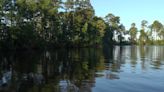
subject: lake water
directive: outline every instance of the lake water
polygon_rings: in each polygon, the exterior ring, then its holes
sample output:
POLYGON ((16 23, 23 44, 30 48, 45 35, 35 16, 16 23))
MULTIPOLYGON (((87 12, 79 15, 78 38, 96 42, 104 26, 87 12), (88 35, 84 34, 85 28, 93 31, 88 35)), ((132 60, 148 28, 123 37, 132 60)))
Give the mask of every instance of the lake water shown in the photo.
POLYGON ((117 46, 113 47, 105 46, 103 49, 97 48, 68 49, 59 49, 51 51, 39 52, 34 51, 18 52, 0 52, 0 92, 164 92, 164 46, 121 46, 123 47, 117 46))

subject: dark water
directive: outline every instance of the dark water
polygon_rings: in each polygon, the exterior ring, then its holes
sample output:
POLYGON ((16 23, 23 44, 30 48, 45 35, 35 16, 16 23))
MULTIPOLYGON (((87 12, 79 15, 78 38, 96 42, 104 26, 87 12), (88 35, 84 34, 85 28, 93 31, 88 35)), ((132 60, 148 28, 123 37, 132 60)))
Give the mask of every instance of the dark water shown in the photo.
POLYGON ((102 49, 93 48, 73 49, 60 49, 52 51, 38 52, 6 52, 0 53, 0 92, 164 92, 164 46, 146 46, 142 47, 136 46, 110 47, 107 46, 102 49))

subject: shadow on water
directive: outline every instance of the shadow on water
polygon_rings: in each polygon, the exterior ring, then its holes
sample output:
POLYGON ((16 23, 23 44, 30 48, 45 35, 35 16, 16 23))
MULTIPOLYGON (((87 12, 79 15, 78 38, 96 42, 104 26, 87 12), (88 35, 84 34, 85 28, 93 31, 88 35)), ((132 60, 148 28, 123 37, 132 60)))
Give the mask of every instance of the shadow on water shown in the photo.
POLYGON ((112 47, 110 46, 105 46, 102 48, 93 48, 71 49, 60 49, 52 51, 38 52, 31 52, 33 51, 25 52, 10 52, 0 53, 0 91, 3 92, 92 92, 92 88, 96 86, 96 78, 100 78, 104 77, 111 80, 118 79, 122 78, 118 75, 122 72, 124 72, 123 67, 126 67, 126 64, 130 64, 130 65, 134 71, 137 71, 135 67, 137 67, 140 63, 142 69, 145 70, 149 68, 154 69, 161 69, 164 63, 164 47, 148 46, 143 47, 133 46, 121 46, 123 47, 117 46, 112 47))
POLYGON ((78 92, 79 90, 83 91, 87 90, 91 90, 91 87, 93 87, 95 82, 95 71, 96 65, 99 61, 101 56, 100 50, 94 49, 60 49, 55 51, 35 52, 23 52, 1 53, 0 58, 0 90, 6 92, 68 92, 72 91, 74 92, 78 92))

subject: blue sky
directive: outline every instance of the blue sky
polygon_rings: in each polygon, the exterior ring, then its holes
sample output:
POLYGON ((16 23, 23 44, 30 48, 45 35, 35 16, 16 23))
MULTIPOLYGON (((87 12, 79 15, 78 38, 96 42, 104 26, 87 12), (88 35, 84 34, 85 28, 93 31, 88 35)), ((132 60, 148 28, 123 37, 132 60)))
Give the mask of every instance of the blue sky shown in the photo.
POLYGON ((155 20, 159 20, 159 21, 164 24, 164 0, 91 0, 91 2, 95 10, 96 15, 102 17, 103 17, 109 13, 111 13, 117 16, 120 16, 121 20, 120 22, 124 24, 127 30, 128 29, 129 29, 131 25, 132 22, 136 23, 137 27, 140 28, 140 25, 142 20, 146 20, 148 21, 148 25, 153 24, 151 23, 155 20))

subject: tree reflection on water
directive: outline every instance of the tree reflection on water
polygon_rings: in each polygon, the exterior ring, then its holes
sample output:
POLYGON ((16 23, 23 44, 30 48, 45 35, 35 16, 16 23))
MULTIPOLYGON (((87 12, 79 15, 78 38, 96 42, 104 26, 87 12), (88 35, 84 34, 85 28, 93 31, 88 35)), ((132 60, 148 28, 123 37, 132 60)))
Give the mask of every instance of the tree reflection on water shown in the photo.
POLYGON ((116 79, 120 79, 119 73, 126 70, 122 70, 122 67, 125 67, 126 64, 130 64, 132 70, 137 71, 136 65, 140 65, 143 71, 149 68, 156 69, 160 69, 164 63, 164 47, 156 46, 152 46, 148 47, 148 46, 143 47, 131 46, 122 46, 124 47, 117 46, 113 47, 107 46, 102 49, 98 48, 93 48, 71 49, 60 49, 52 51, 36 52, 31 51, 25 52, 6 52, 0 53, 0 91, 5 92, 92 92, 92 88, 95 87, 96 82, 96 78, 100 77, 104 77, 111 80, 116 79))

